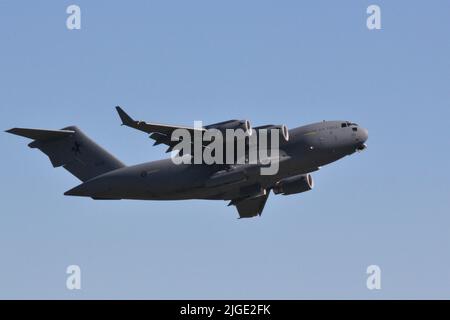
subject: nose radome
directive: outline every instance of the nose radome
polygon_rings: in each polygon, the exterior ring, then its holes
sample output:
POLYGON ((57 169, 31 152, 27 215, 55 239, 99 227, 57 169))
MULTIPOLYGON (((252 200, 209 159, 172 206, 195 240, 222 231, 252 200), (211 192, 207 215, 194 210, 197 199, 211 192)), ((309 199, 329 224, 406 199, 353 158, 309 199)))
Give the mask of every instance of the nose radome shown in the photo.
POLYGON ((363 141, 363 142, 367 141, 368 137, 368 130, 364 128, 362 128, 361 133, 361 137, 363 141))

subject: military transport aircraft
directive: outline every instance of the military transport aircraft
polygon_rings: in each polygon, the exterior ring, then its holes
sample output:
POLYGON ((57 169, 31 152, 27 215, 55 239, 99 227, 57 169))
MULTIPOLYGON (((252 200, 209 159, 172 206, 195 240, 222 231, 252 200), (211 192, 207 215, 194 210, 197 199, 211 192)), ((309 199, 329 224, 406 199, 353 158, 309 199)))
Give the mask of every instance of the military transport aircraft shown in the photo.
POLYGON ((127 166, 90 139, 76 125, 57 130, 14 128, 6 132, 32 139, 29 147, 39 149, 47 155, 54 167, 62 166, 83 182, 65 193, 65 195, 90 197, 97 200, 118 199, 163 200, 204 199, 215 200, 226 200, 237 208, 240 218, 247 218, 261 215, 271 189, 275 194, 288 195, 309 191, 314 187, 311 173, 332 162, 366 148, 365 142, 368 138, 368 131, 354 123, 347 121, 324 121, 287 130, 285 126, 268 125, 252 128, 247 120, 232 120, 218 123, 199 128, 181 127, 135 121, 119 107, 116 107, 123 125, 145 132, 155 141, 154 145, 165 144, 169 147, 167 151, 172 151, 177 142, 170 138, 175 129, 185 129, 191 132, 213 128, 219 130, 240 128, 250 134, 256 134, 263 129, 278 129, 280 133, 278 172, 273 175, 261 175, 259 168, 261 164, 175 164, 171 158, 131 166, 127 166))

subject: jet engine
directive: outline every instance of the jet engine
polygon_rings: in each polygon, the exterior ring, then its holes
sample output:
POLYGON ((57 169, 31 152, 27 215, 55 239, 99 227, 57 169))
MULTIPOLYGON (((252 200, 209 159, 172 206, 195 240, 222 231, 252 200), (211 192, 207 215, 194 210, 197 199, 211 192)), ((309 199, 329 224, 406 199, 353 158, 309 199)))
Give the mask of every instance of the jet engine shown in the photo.
POLYGON ((299 175, 283 179, 276 183, 273 189, 274 194, 279 194, 288 195, 293 194, 300 193, 311 190, 314 186, 313 177, 309 174, 304 175, 299 175))
POLYGON ((247 120, 228 120, 230 121, 226 121, 205 126, 206 129, 216 129, 221 131, 225 133, 227 129, 238 130, 236 129, 241 129, 250 136, 252 133, 252 128, 250 122, 247 120))
POLYGON ((258 131, 262 129, 267 130, 268 134, 267 135, 269 141, 270 139, 270 134, 272 129, 278 129, 279 131, 280 139, 280 143, 281 141, 288 142, 289 140, 289 131, 286 125, 266 125, 264 126, 256 127, 255 130, 259 130, 258 131))
POLYGON ((283 140, 286 142, 290 141, 289 140, 289 131, 286 125, 279 125, 271 128, 272 129, 279 129, 283 140))

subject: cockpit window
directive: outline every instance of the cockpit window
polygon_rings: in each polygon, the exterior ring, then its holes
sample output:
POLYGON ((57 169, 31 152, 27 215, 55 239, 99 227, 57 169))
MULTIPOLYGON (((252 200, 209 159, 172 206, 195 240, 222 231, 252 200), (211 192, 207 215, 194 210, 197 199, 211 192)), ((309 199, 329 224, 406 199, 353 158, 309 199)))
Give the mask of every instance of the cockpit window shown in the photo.
POLYGON ((358 128, 357 127, 353 127, 352 129, 353 131, 357 131, 358 128))
POLYGON ((355 123, 351 123, 353 122, 346 121, 345 123, 341 123, 341 127, 343 128, 348 127, 357 127, 359 126, 355 123))

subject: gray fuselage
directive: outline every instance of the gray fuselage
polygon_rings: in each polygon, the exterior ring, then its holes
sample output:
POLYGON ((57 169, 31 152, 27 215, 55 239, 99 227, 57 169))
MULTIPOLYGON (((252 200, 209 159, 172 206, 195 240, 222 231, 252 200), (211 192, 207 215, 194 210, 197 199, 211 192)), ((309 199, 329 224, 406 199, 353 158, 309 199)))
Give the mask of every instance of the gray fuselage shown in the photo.
MULTIPOLYGON (((235 183, 221 185, 212 187, 208 185, 208 181, 213 173, 217 172, 217 165, 193 164, 185 164, 177 165, 170 158, 117 169, 94 178, 68 191, 66 195, 88 196, 97 199, 125 199, 158 200, 211 199, 219 199, 228 200, 238 197, 243 189, 256 184, 267 189, 271 189, 275 183, 284 178, 316 171, 321 167, 365 148, 364 142, 369 138, 367 130, 353 123, 346 121, 323 121, 289 130, 289 140, 280 145, 280 149, 287 156, 280 161, 278 173, 274 175, 261 175, 258 171, 252 170, 246 173, 246 179, 235 183)), ((234 170, 241 169, 245 171, 248 165, 234 165, 234 170)))

